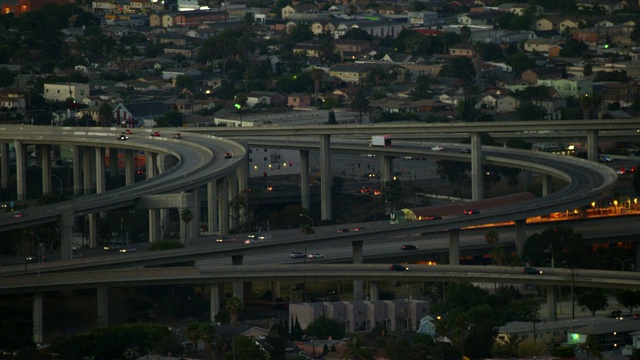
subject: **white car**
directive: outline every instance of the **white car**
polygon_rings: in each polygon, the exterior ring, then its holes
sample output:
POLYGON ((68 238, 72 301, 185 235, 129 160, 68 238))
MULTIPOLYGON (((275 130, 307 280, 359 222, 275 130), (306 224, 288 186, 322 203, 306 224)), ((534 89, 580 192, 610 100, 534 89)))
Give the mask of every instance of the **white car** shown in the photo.
POLYGON ((445 149, 442 146, 438 145, 434 146, 430 149, 433 151, 442 151, 445 149))
POLYGON ((311 259, 318 259, 325 258, 323 257, 325 256, 320 253, 316 252, 312 252, 308 254, 308 258, 311 259))
POLYGON ((269 234, 260 234, 256 237, 260 240, 266 240, 271 239, 271 235, 269 234))
POLYGON ((290 257, 293 258, 303 258, 305 257, 305 253, 300 251, 293 251, 290 253, 290 257))

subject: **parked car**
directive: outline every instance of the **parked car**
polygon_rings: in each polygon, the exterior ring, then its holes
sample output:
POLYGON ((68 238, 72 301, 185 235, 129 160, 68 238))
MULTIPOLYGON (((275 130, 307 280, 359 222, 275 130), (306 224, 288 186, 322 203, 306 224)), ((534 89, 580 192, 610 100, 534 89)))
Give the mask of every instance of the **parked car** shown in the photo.
POLYGON ((307 257, 310 259, 319 259, 324 258, 324 255, 320 254, 322 253, 314 252, 310 252, 307 257))
POLYGON ((410 268, 400 264, 393 264, 390 266, 390 270, 395 271, 408 271, 409 269, 410 268))
POLYGON ((439 145, 436 145, 431 148, 432 151, 443 151, 444 149, 444 147, 439 145))
POLYGON ((404 245, 400 248, 403 250, 417 250, 417 247, 415 245, 407 244, 408 245, 404 245))
POLYGON ((525 267, 522 269, 522 273, 524 274, 531 275, 538 275, 542 274, 542 271, 535 269, 537 268, 531 267, 525 267))
POLYGON ((305 253, 300 251, 293 251, 291 252, 290 253, 290 257, 293 258, 305 258, 305 253))
POLYGON ((471 208, 472 209, 466 209, 464 210, 464 214, 467 215, 479 214, 480 212, 479 210, 471 208))

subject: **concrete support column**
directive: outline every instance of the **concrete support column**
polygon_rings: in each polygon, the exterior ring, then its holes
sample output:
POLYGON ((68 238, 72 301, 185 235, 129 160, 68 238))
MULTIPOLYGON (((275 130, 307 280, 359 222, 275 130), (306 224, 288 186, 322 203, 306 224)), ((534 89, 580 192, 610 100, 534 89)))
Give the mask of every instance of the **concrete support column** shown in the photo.
POLYGON ((89 244, 90 248, 94 248, 98 246, 98 223, 99 213, 92 213, 87 215, 89 226, 89 244))
POLYGON ((43 194, 51 194, 52 185, 51 187, 52 180, 51 165, 51 146, 47 145, 40 145, 36 147, 40 162, 42 178, 42 190, 43 194))
POLYGON ((546 175, 546 174, 542 176, 542 196, 546 196, 553 192, 552 183, 552 177, 549 175, 546 175))
MULTIPOLYGON (((244 303, 244 285, 243 281, 234 281, 232 285, 232 287, 233 295, 237 297, 244 303)), ((232 255, 232 265, 237 266, 242 265, 243 259, 243 255, 232 255)))
POLYGON ((557 319, 557 306, 556 291, 556 287, 554 286, 548 286, 546 287, 547 299, 547 309, 548 321, 556 321, 557 319))
POLYGON ((331 174, 330 141, 330 135, 320 135, 320 165, 321 175, 320 173, 321 181, 321 220, 332 220, 331 185, 332 178, 331 174))
MULTIPOLYGON (((363 264, 363 246, 364 242, 361 240, 352 242, 352 259, 353 264, 363 264)), ((353 280, 353 300, 356 301, 362 300, 364 296, 364 286, 362 280, 353 280)))
POLYGON ((93 148, 87 147, 82 147, 82 157, 83 169, 82 167, 83 175, 82 177, 83 181, 83 189, 84 195, 90 195, 92 187, 92 171, 91 173, 92 166, 91 161, 92 163, 92 157, 93 153, 92 152, 93 148))
POLYGON ((108 287, 97 287, 97 322, 98 326, 103 327, 109 326, 108 325, 108 287))
POLYGON ((393 179, 393 156, 388 156, 380 156, 380 167, 381 171, 380 184, 380 188, 383 188, 385 184, 393 179))
POLYGON ((210 322, 215 323, 215 317, 221 309, 220 303, 221 303, 220 295, 221 293, 220 289, 219 284, 215 283, 210 285, 210 322))
POLYGON ((61 252, 61 257, 63 260, 72 259, 72 236, 73 218, 73 213, 65 213, 58 216, 58 227, 60 232, 61 252))
POLYGON ((272 301, 274 301, 282 296, 281 287, 281 282, 279 281, 273 281, 271 283, 272 301))
POLYGON ((14 140, 14 145, 16 157, 16 165, 17 199, 19 201, 26 199, 26 163, 25 165, 26 157, 26 150, 24 146, 20 140, 14 140))
POLYGON ((157 153, 149 152, 148 151, 145 153, 146 157, 146 178, 148 179, 153 177, 157 175, 157 165, 156 167, 157 159, 157 153))
POLYGON ((460 243, 459 245, 460 237, 460 229, 451 229, 447 232, 449 232, 449 265, 460 265, 460 243))
POLYGON ((6 189, 8 188, 9 168, 9 158, 10 156, 9 151, 9 147, 7 142, 0 142, 0 187, 6 189))
POLYGON ((81 181, 82 177, 81 166, 81 147, 76 145, 72 145, 72 159, 73 181, 73 195, 80 195, 82 192, 82 185, 81 181))
POLYGON ((309 162, 309 151, 305 150, 300 150, 300 175, 301 197, 301 206, 306 209, 310 211, 310 203, 309 180, 309 169, 310 171, 309 162))
POLYGON ((125 161, 124 165, 125 175, 125 185, 130 185, 135 183, 135 174, 136 170, 135 163, 134 151, 127 149, 125 152, 125 161))
POLYGON ((233 205, 229 207, 231 224, 231 228, 235 229, 239 229, 239 209, 236 203, 238 200, 238 182, 237 173, 232 173, 228 175, 228 180, 227 184, 228 188, 227 195, 232 204, 233 205))
MULTIPOLYGON (((240 165, 237 170, 236 177, 237 175, 237 185, 239 190, 238 193, 242 195, 242 203, 239 209, 238 220, 239 218, 239 224, 249 224, 248 195, 247 190, 249 182, 249 168, 248 155, 246 155, 243 159, 240 165)), ((248 154, 248 148, 246 153, 248 154)))
POLYGON ((227 235, 229 232, 229 202, 227 192, 228 191, 227 186, 228 179, 225 177, 217 180, 217 186, 216 184, 217 191, 218 226, 219 229, 218 232, 219 235, 227 235))
POLYGON ((118 153, 118 149, 116 148, 109 148, 109 166, 110 172, 109 177, 113 178, 114 177, 118 176, 119 162, 118 153))
POLYGON ((96 189, 96 193, 100 194, 106 191, 105 176, 105 148, 99 147, 94 148, 95 156, 95 167, 96 189))
POLYGON ((587 156, 588 160, 596 162, 600 161, 599 160, 598 137, 598 130, 587 130, 587 156))
MULTIPOLYGON (((149 209, 149 238, 150 242, 158 242, 161 238, 161 232, 160 213, 159 209, 149 209)), ((157 153, 149 152, 148 151, 145 153, 146 157, 146 178, 149 179, 157 175, 157 168, 156 164, 157 160, 157 153)), ((181 238, 184 232, 181 230, 181 238)), ((182 227, 182 221, 181 224, 182 227)))
POLYGON ((43 343, 43 297, 42 293, 34 293, 33 296, 32 312, 33 330, 33 339, 34 343, 43 343))
MULTIPOLYGON (((159 155, 157 158, 157 164, 158 174, 162 174, 166 171, 168 166, 173 166, 170 162, 169 158, 175 158, 170 155, 159 155)), ((159 209, 159 214, 160 218, 159 222, 161 228, 164 228, 168 225, 169 209, 159 209)), ((181 210, 179 208, 179 213, 181 210)), ((195 212, 193 215, 195 216, 195 212)), ((184 245, 184 240, 183 243, 184 245)))
POLYGON ((217 231, 218 227, 217 197, 217 185, 216 181, 212 181, 207 184, 207 224, 208 234, 211 235, 217 231))
POLYGON ((516 247, 516 252, 518 256, 522 256, 523 252, 524 245, 526 240, 526 219, 519 219, 514 221, 515 225, 516 247))
POLYGON ((369 284, 369 301, 375 301, 379 300, 379 285, 378 281, 370 281, 369 284))
POLYGON ((482 160, 482 152, 481 133, 475 132, 471 134, 471 166, 472 188, 472 200, 482 200, 484 196, 483 193, 482 160))

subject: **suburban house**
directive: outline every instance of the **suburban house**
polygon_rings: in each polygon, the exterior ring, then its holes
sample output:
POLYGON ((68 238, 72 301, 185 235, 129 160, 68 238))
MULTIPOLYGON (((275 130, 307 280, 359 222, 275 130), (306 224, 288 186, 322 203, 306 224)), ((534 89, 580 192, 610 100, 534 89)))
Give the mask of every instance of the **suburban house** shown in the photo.
POLYGON ((454 56, 459 56, 472 57, 475 55, 474 48, 475 45, 470 43, 460 43, 449 47, 449 55, 454 56))
POLYGON ((578 97, 583 96, 589 94, 593 92, 591 79, 538 79, 537 85, 544 85, 552 88, 556 90, 560 96, 564 98, 569 97, 578 97))
POLYGON ((298 5, 288 5, 284 7, 281 11, 282 19, 289 19, 295 15, 306 14, 318 14, 318 8, 313 4, 300 4, 298 5))
POLYGON ((43 96, 46 100, 53 101, 64 101, 69 98, 73 99, 77 103, 81 102, 84 97, 90 95, 90 87, 88 84, 80 83, 58 83, 54 84, 44 84, 44 92, 43 96))
POLYGON ((292 93, 288 95, 287 105, 293 107, 304 107, 311 106, 312 102, 312 100, 311 95, 304 93, 292 93))
POLYGON ((535 39, 529 39, 524 42, 524 51, 529 52, 548 53, 549 49, 553 46, 559 45, 563 43, 563 40, 559 39, 533 38, 535 39))
POLYGON ((171 106, 160 101, 152 101, 154 102, 130 103, 125 104, 120 103, 113 109, 114 125, 127 128, 146 126, 144 127, 153 127, 155 124, 155 119, 163 117, 165 113, 171 110, 171 106))
POLYGON ((246 104, 251 107, 258 104, 275 105, 283 105, 287 103, 288 98, 286 95, 275 92, 259 91, 252 91, 246 94, 246 104))

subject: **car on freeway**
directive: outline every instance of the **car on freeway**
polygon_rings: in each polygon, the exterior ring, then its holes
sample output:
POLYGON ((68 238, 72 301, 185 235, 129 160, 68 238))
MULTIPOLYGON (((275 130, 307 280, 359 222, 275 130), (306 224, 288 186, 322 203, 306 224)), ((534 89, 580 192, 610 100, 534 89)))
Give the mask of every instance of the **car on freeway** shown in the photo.
POLYGON ((615 170, 616 174, 621 175, 627 174, 626 173, 626 169, 623 167, 619 168, 616 168, 615 170))
POLYGON ((341 229, 337 229, 338 234, 339 233, 348 232, 351 230, 348 228, 339 228, 341 229))
POLYGON ((363 194, 367 194, 371 192, 372 191, 371 188, 363 187, 361 189, 357 190, 357 192, 363 194))
POLYGON ((158 137, 162 136, 160 134, 160 132, 155 131, 151 133, 150 136, 153 137, 158 137))
POLYGON ((229 159, 233 157, 233 154, 230 152, 225 152, 224 157, 225 159, 229 159))
POLYGON ((433 220, 439 220, 443 218, 439 215, 433 214, 432 215, 428 215, 426 218, 426 220, 432 221, 433 220))
POLYGON ((522 269, 522 273, 524 274, 531 275, 538 275, 542 274, 542 271, 535 269, 537 268, 531 267, 525 267, 522 269))
POLYGON ((133 134, 133 131, 131 129, 127 129, 123 131, 123 134, 129 135, 133 134))
POLYGON ((103 250, 108 251, 118 251, 122 249, 122 247, 121 245, 113 244, 108 244, 103 247, 103 250))
POLYGON ((471 150, 469 149, 462 149, 461 148, 460 153, 470 154, 471 152, 471 150))
POLYGON ((173 139, 182 139, 182 137, 181 133, 174 133, 172 136, 173 139))
POLYGON ((249 238, 244 241, 244 244, 252 244, 261 243, 262 241, 262 240, 255 238, 249 238))
POLYGON ((258 234, 257 237, 257 239, 262 240, 267 240, 272 238, 273 237, 269 234, 258 234))
POLYGON ((417 250, 417 247, 415 245, 407 244, 401 247, 402 250, 417 250))
POLYGON ((464 214, 467 215, 479 214, 480 212, 480 211, 476 209, 470 208, 471 209, 466 209, 464 210, 464 214))
POLYGON ((409 267, 407 267, 401 264, 393 264, 390 266, 390 270, 395 271, 408 271, 409 269, 409 267))
POLYGON ((439 145, 436 145, 431 148, 432 151, 443 151, 444 149, 444 147, 439 145))
POLYGON ((310 252, 307 257, 310 259, 319 259, 324 258, 324 255, 320 254, 322 253, 314 252, 310 252))
POLYGON ((380 189, 376 189, 373 191, 373 195, 381 195, 381 191, 380 189))
POLYGON ((224 236, 220 237, 217 237, 216 240, 217 244, 218 243, 235 242, 236 240, 235 238, 224 236))
POLYGON ((293 258, 305 258, 306 256, 304 252, 298 251, 294 251, 290 252, 290 257, 293 258))
POLYGON ((116 138, 121 141, 125 141, 129 139, 129 137, 123 134, 120 135, 116 138))
POLYGON ((362 226, 361 226, 359 227, 350 228, 349 231, 354 231, 354 232, 358 231, 363 230, 366 228, 362 226))
POLYGON ((601 155, 599 158, 600 162, 611 162, 614 160, 609 156, 605 155, 601 155))
POLYGON ((39 255, 38 252, 32 252, 25 257, 25 261, 30 262, 38 262, 39 257, 40 258, 40 262, 44 262, 46 258, 45 254, 39 255))
POLYGON ((28 215, 22 212, 15 212, 13 216, 15 218, 20 218, 28 216, 28 215))
POLYGON ((119 249, 120 254, 121 253, 126 253, 137 252, 137 249, 132 247, 126 247, 119 249))

